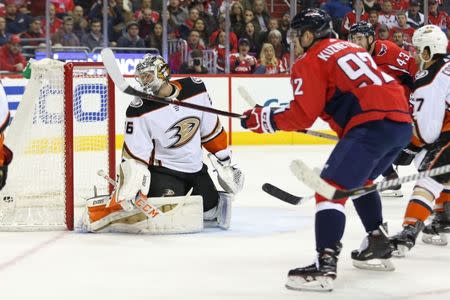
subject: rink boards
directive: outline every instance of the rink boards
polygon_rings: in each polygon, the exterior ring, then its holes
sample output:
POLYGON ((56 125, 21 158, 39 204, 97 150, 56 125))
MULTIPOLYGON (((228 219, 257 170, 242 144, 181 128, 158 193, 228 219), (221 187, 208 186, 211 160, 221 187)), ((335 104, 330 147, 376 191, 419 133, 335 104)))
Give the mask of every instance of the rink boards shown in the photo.
MULTIPOLYGON (((293 98, 290 78, 284 75, 272 76, 235 76, 213 75, 204 75, 200 77, 205 83, 215 108, 227 111, 241 113, 251 107, 241 96, 238 89, 244 87, 255 101, 261 105, 280 105, 287 104, 293 98)), ((274 134, 256 134, 243 129, 240 125, 240 120, 223 117, 220 117, 223 125, 229 134, 229 140, 232 145, 283 144, 331 144, 329 140, 313 137, 299 133, 278 132, 274 134)), ((27 80, 22 78, 3 78, 2 82, 6 92, 12 117, 20 104, 27 80)), ((116 87, 116 137, 117 147, 121 147, 123 139, 125 111, 133 96, 121 93, 116 87)), ((80 113, 94 114, 101 109, 101 97, 94 95, 88 96, 84 95, 80 98, 82 110, 80 113)), ((312 129, 327 132, 331 132, 327 124, 319 120, 313 125, 312 129)), ((137 84, 134 78, 128 76, 127 80, 133 85, 137 84)), ((37 111, 46 115, 46 108, 37 111)), ((75 123, 78 120, 75 115, 75 123)), ((92 135, 86 138, 92 139, 92 135)), ((172 77, 176 79, 180 77, 172 77)))

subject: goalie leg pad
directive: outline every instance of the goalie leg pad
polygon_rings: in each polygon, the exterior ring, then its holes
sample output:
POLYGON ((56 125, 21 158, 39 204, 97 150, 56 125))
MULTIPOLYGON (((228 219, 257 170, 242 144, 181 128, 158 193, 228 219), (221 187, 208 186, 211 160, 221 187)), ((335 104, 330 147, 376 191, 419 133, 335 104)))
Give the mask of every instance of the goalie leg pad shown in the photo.
POLYGON ((124 211, 120 205, 116 203, 113 195, 111 199, 108 195, 91 198, 87 200, 87 205, 85 213, 83 215, 81 229, 86 232, 109 232, 132 233, 161 234, 189 233, 198 232, 203 230, 203 203, 201 196, 189 196, 148 198, 147 201, 158 208, 163 212, 160 217, 150 219, 138 209, 134 209, 130 211, 124 211), (110 206, 106 208, 106 203, 110 201, 110 206))
POLYGON ((225 230, 229 229, 231 222, 232 207, 231 204, 233 200, 233 195, 229 193, 223 192, 219 192, 219 198, 218 205, 212 209, 205 212, 203 217, 204 219, 204 223, 205 227, 218 227, 225 230))

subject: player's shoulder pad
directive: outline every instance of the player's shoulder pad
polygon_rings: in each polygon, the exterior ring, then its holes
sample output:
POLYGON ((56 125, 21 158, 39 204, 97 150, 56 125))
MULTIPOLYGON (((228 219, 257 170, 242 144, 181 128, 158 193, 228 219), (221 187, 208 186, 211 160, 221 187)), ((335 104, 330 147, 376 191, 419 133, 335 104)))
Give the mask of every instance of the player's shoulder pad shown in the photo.
POLYGON ((442 73, 445 75, 450 76, 450 58, 448 55, 447 57, 441 58, 437 61, 431 66, 428 69, 424 70, 418 71, 415 76, 414 89, 430 84, 438 74, 442 73))
POLYGON ((188 77, 180 79, 171 82, 171 83, 178 87, 180 91, 178 96, 177 97, 178 100, 182 101, 186 99, 190 98, 207 91, 204 83, 200 78, 192 77, 188 77))
POLYGON ((142 115, 153 111, 168 105, 169 104, 165 104, 152 101, 139 98, 140 97, 134 97, 134 98, 129 105, 126 112, 126 116, 129 117, 138 117, 142 115))

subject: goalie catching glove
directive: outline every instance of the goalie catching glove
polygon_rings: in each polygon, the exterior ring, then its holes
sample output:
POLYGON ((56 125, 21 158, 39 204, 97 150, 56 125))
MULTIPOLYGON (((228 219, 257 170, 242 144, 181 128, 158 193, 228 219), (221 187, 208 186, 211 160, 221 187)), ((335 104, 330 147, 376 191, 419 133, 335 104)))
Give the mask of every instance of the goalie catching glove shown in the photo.
POLYGON ((227 149, 225 150, 221 150, 213 154, 208 154, 208 158, 209 158, 214 168, 217 172, 218 177, 218 181, 222 188, 227 192, 232 194, 236 194, 242 190, 244 182, 244 175, 241 170, 231 165, 231 151, 227 149))
POLYGON ((128 159, 120 164, 119 171, 119 180, 117 190, 117 203, 120 204, 125 211, 131 211, 134 207, 134 201, 139 193, 143 194, 146 198, 149 191, 150 185, 150 173, 146 165, 137 161, 133 159, 128 159))

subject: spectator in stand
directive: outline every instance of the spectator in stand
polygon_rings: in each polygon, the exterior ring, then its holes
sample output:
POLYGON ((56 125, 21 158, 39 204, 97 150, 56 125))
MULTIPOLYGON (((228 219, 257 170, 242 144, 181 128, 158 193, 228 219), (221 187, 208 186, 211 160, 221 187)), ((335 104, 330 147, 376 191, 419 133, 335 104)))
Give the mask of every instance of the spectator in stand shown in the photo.
POLYGON ((6 44, 8 40, 9 36, 9 35, 6 31, 6 21, 4 17, 0 17, 0 46, 2 46, 6 44))
POLYGON ((22 45, 33 46, 39 46, 40 44, 45 42, 44 40, 38 41, 23 41, 23 39, 45 39, 45 35, 42 30, 42 24, 41 19, 40 17, 36 17, 34 18, 33 18, 29 26, 29 28, 27 32, 21 34, 20 36, 22 40, 22 45))
POLYGON ((368 13, 364 10, 364 6, 362 1, 354 1, 353 3, 353 7, 354 9, 346 14, 342 22, 341 32, 343 36, 341 37, 345 40, 349 32, 350 27, 355 23, 356 23, 356 12, 358 8, 361 12, 360 21, 367 21, 368 19, 368 13))
POLYGON ((424 16, 420 11, 420 3, 416 0, 411 0, 409 5, 409 9, 406 13, 407 19, 407 23, 414 29, 416 29, 423 26, 424 24, 424 16))
POLYGON ((161 55, 162 51, 162 36, 163 28, 161 23, 156 23, 153 30, 149 35, 147 35, 145 39, 145 43, 147 48, 154 48, 158 49, 158 50, 161 55))
MULTIPOLYGON (((224 73, 225 69, 225 58, 226 60, 225 53, 225 32, 221 30, 221 32, 220 30, 216 36, 215 34, 215 39, 213 45, 214 45, 214 49, 217 55, 217 67, 218 73, 224 73)), ((235 54, 236 50, 236 49, 230 45, 230 52, 235 54)))
POLYGON ((287 46, 282 43, 282 36, 280 32, 280 31, 275 29, 270 31, 268 37, 268 43, 269 43, 273 46, 277 59, 282 59, 282 58, 287 51, 286 47, 287 46))
POLYGON ((26 65, 26 61, 25 57, 21 53, 21 45, 20 47, 21 39, 16 35, 11 35, 7 43, 0 48, 0 71, 4 71, 19 72, 23 71, 26 65))
POLYGON ((435 25, 439 27, 440 27, 446 34, 450 25, 450 20, 449 16, 446 12, 438 10, 438 4, 437 0, 429 0, 428 3, 429 4, 428 8, 429 12, 428 17, 428 23, 431 24, 435 25))
POLYGON ((126 33, 121 37, 119 39, 117 43, 117 47, 132 48, 145 48, 145 43, 143 39, 139 36, 139 28, 138 23, 132 21, 127 24, 126 29, 126 33))
POLYGON ((256 68, 257 62, 256 58, 249 54, 250 46, 249 41, 245 38, 240 38, 238 45, 238 53, 234 53, 230 54, 230 72, 240 74, 252 74, 256 68))
POLYGON ((74 25, 73 27, 73 31, 77 36, 80 40, 85 33, 87 33, 87 29, 89 24, 87 20, 84 17, 84 11, 82 6, 76 5, 78 6, 75 6, 72 12, 73 21, 74 25))
MULTIPOLYGON (((269 32, 271 32, 273 30, 278 30, 279 25, 278 20, 274 18, 270 18, 268 25, 268 31, 261 31, 258 37, 258 48, 261 48, 262 44, 269 42, 268 35, 269 37, 269 32)), ((283 41, 283 38, 282 39, 283 41)))
MULTIPOLYGON (((59 28, 63 25, 63 21, 55 16, 55 6, 52 4, 50 4, 49 12, 50 22, 50 34, 52 34, 56 33, 59 28)), ((45 34, 45 32, 46 21, 44 18, 42 21, 42 29, 45 34)))
POLYGON ((397 20, 398 26, 394 27, 390 30, 390 36, 393 37, 393 33, 399 31, 403 33, 403 38, 405 42, 410 43, 411 43, 413 34, 415 30, 408 25, 407 22, 407 17, 405 12, 401 11, 400 10, 397 14, 397 20))
MULTIPOLYGON (((108 11, 108 38, 111 43, 111 46, 116 46, 117 42, 123 35, 124 24, 125 20, 121 7, 117 5, 116 0, 109 0, 108 11)), ((102 14, 103 6, 103 0, 97 0, 92 6, 88 14, 88 19, 91 20, 96 19, 103 20, 103 12, 102 14)))
POLYGON ((30 17, 17 11, 17 6, 14 0, 6 0, 5 3, 6 7, 5 9, 6 13, 5 17, 6 21, 6 32, 10 34, 19 34, 24 32, 28 30, 29 25, 30 21, 30 17))
POLYGON ((375 0, 362 0, 363 2, 365 11, 368 12, 372 10, 380 11, 381 9, 381 5, 380 7, 379 1, 375 0))
POLYGON ((378 21, 379 17, 378 12, 377 10, 372 10, 370 11, 369 12, 369 17, 368 22, 373 26, 375 33, 375 38, 378 39, 378 31, 380 27, 380 23, 378 21))
MULTIPOLYGON (((187 48, 188 52, 197 49, 203 50, 205 49, 204 45, 201 44, 200 34, 199 32, 195 30, 191 30, 188 36, 187 41, 187 48)), ((170 57, 169 62, 169 66, 172 71, 172 72, 177 73, 180 71, 181 66, 183 62, 183 53, 182 51, 178 51, 173 53, 170 57)))
POLYGON ((394 27, 398 26, 396 18, 396 16, 393 12, 392 4, 390 0, 385 0, 382 4, 382 12, 380 12, 379 17, 379 22, 380 24, 384 24, 390 29, 394 27))
MULTIPOLYGON (((218 37, 219 33, 224 32, 225 30, 225 17, 221 15, 219 18, 219 29, 213 32, 210 36, 210 45, 214 45, 217 46, 218 37)), ((237 52, 238 40, 237 36, 234 32, 230 31, 229 39, 232 52, 237 52)))
POLYGON ((208 11, 205 7, 208 7, 208 1, 200 0, 193 0, 191 3, 191 8, 196 8, 199 12, 199 18, 197 19, 202 19, 205 21, 207 28, 208 28, 212 31, 216 30, 217 28, 217 22, 215 17, 210 13, 208 11))
POLYGON ((142 0, 140 9, 136 10, 134 14, 134 18, 139 21, 140 20, 145 17, 144 16, 145 10, 149 10, 150 12, 150 16, 147 16, 147 20, 149 20, 154 24, 158 22, 160 18, 160 14, 156 11, 152 10, 152 0, 142 0))
POLYGON ((252 55, 257 55, 258 51, 259 53, 257 34, 256 36, 255 28, 254 24, 250 22, 246 24, 245 31, 241 38, 243 38, 247 39, 249 43, 249 53, 252 55))
POLYGON ((254 0, 254 4, 253 8, 255 20, 256 20, 260 27, 261 31, 268 31, 268 25, 270 17, 270 15, 266 7, 266 2, 263 0, 254 0))
POLYGON ((138 21, 139 29, 139 36, 144 39, 148 35, 152 32, 153 32, 155 23, 158 21, 154 22, 152 15, 153 11, 149 8, 145 8, 142 12, 142 18, 138 21))
POLYGON ((260 59, 257 67, 254 74, 271 74, 286 73, 287 69, 282 60, 277 59, 275 55, 275 51, 272 45, 268 43, 263 44, 260 55, 260 59))
POLYGON ((254 25, 255 31, 258 36, 261 31, 261 28, 259 24, 255 18, 254 14, 252 10, 245 10, 244 15, 244 19, 246 24, 251 23, 254 25))
POLYGON ((409 0, 388 0, 391 2, 392 6, 392 11, 396 13, 400 11, 406 11, 408 8, 409 0))
POLYGON ((245 24, 246 26, 244 14, 243 7, 240 2, 235 2, 231 5, 230 18, 231 26, 231 30, 238 36, 242 36, 242 35, 245 31, 245 24))
MULTIPOLYGON (((323 9, 328 12, 332 19, 333 23, 333 28, 338 29, 339 31, 342 26, 342 21, 347 13, 351 12, 351 9, 348 3, 348 2, 340 0, 328 0, 322 5, 322 9, 323 9)), ((369 11, 366 8, 365 11, 369 11)), ((288 14, 289 16, 289 11, 288 14)))
POLYGON ((50 0, 50 1, 55 7, 56 16, 60 18, 66 17, 69 12, 73 11, 74 7, 74 3, 73 0, 50 0))
POLYGON ((378 31, 378 39, 381 40, 389 40, 389 28, 384 24, 380 24, 378 31))
POLYGON ((90 21, 90 31, 84 34, 81 39, 81 45, 87 47, 89 47, 91 50, 97 47, 104 47, 103 40, 102 27, 102 23, 99 19, 95 19, 90 21))
POLYGON ((205 21, 203 19, 199 18, 194 24, 194 26, 193 30, 195 30, 199 32, 201 41, 206 48, 209 44, 209 37, 208 30, 206 27, 205 21))
POLYGON ((189 9, 189 14, 187 19, 185 20, 184 25, 185 25, 190 29, 192 29, 195 22, 200 16, 200 13, 198 9, 193 7, 189 9))
POLYGON ((180 0, 169 0, 168 11, 170 16, 169 17, 168 23, 170 24, 172 28, 177 29, 182 24, 184 24, 188 17, 188 12, 186 8, 185 7, 181 7, 180 2, 180 0))
POLYGON ((190 59, 182 64, 180 69, 180 73, 185 74, 206 74, 208 73, 208 69, 204 66, 203 65, 203 51, 200 49, 196 49, 190 52, 190 59))
POLYGON ((287 12, 283 14, 282 18, 281 18, 278 23, 279 25, 278 31, 279 29, 285 39, 283 40, 287 42, 286 38, 287 36, 287 34, 288 30, 289 32, 290 26, 290 16, 289 12, 287 12))
POLYGON ((407 52, 411 53, 412 44, 408 43, 405 39, 405 33, 400 30, 395 30, 391 32, 392 40, 395 44, 404 50, 409 51, 407 52))
POLYGON ((66 16, 63 20, 63 24, 58 30, 55 34, 53 34, 51 38, 53 46, 75 47, 76 47, 80 46, 80 42, 77 36, 74 34, 73 29, 73 18, 70 16, 66 16))

